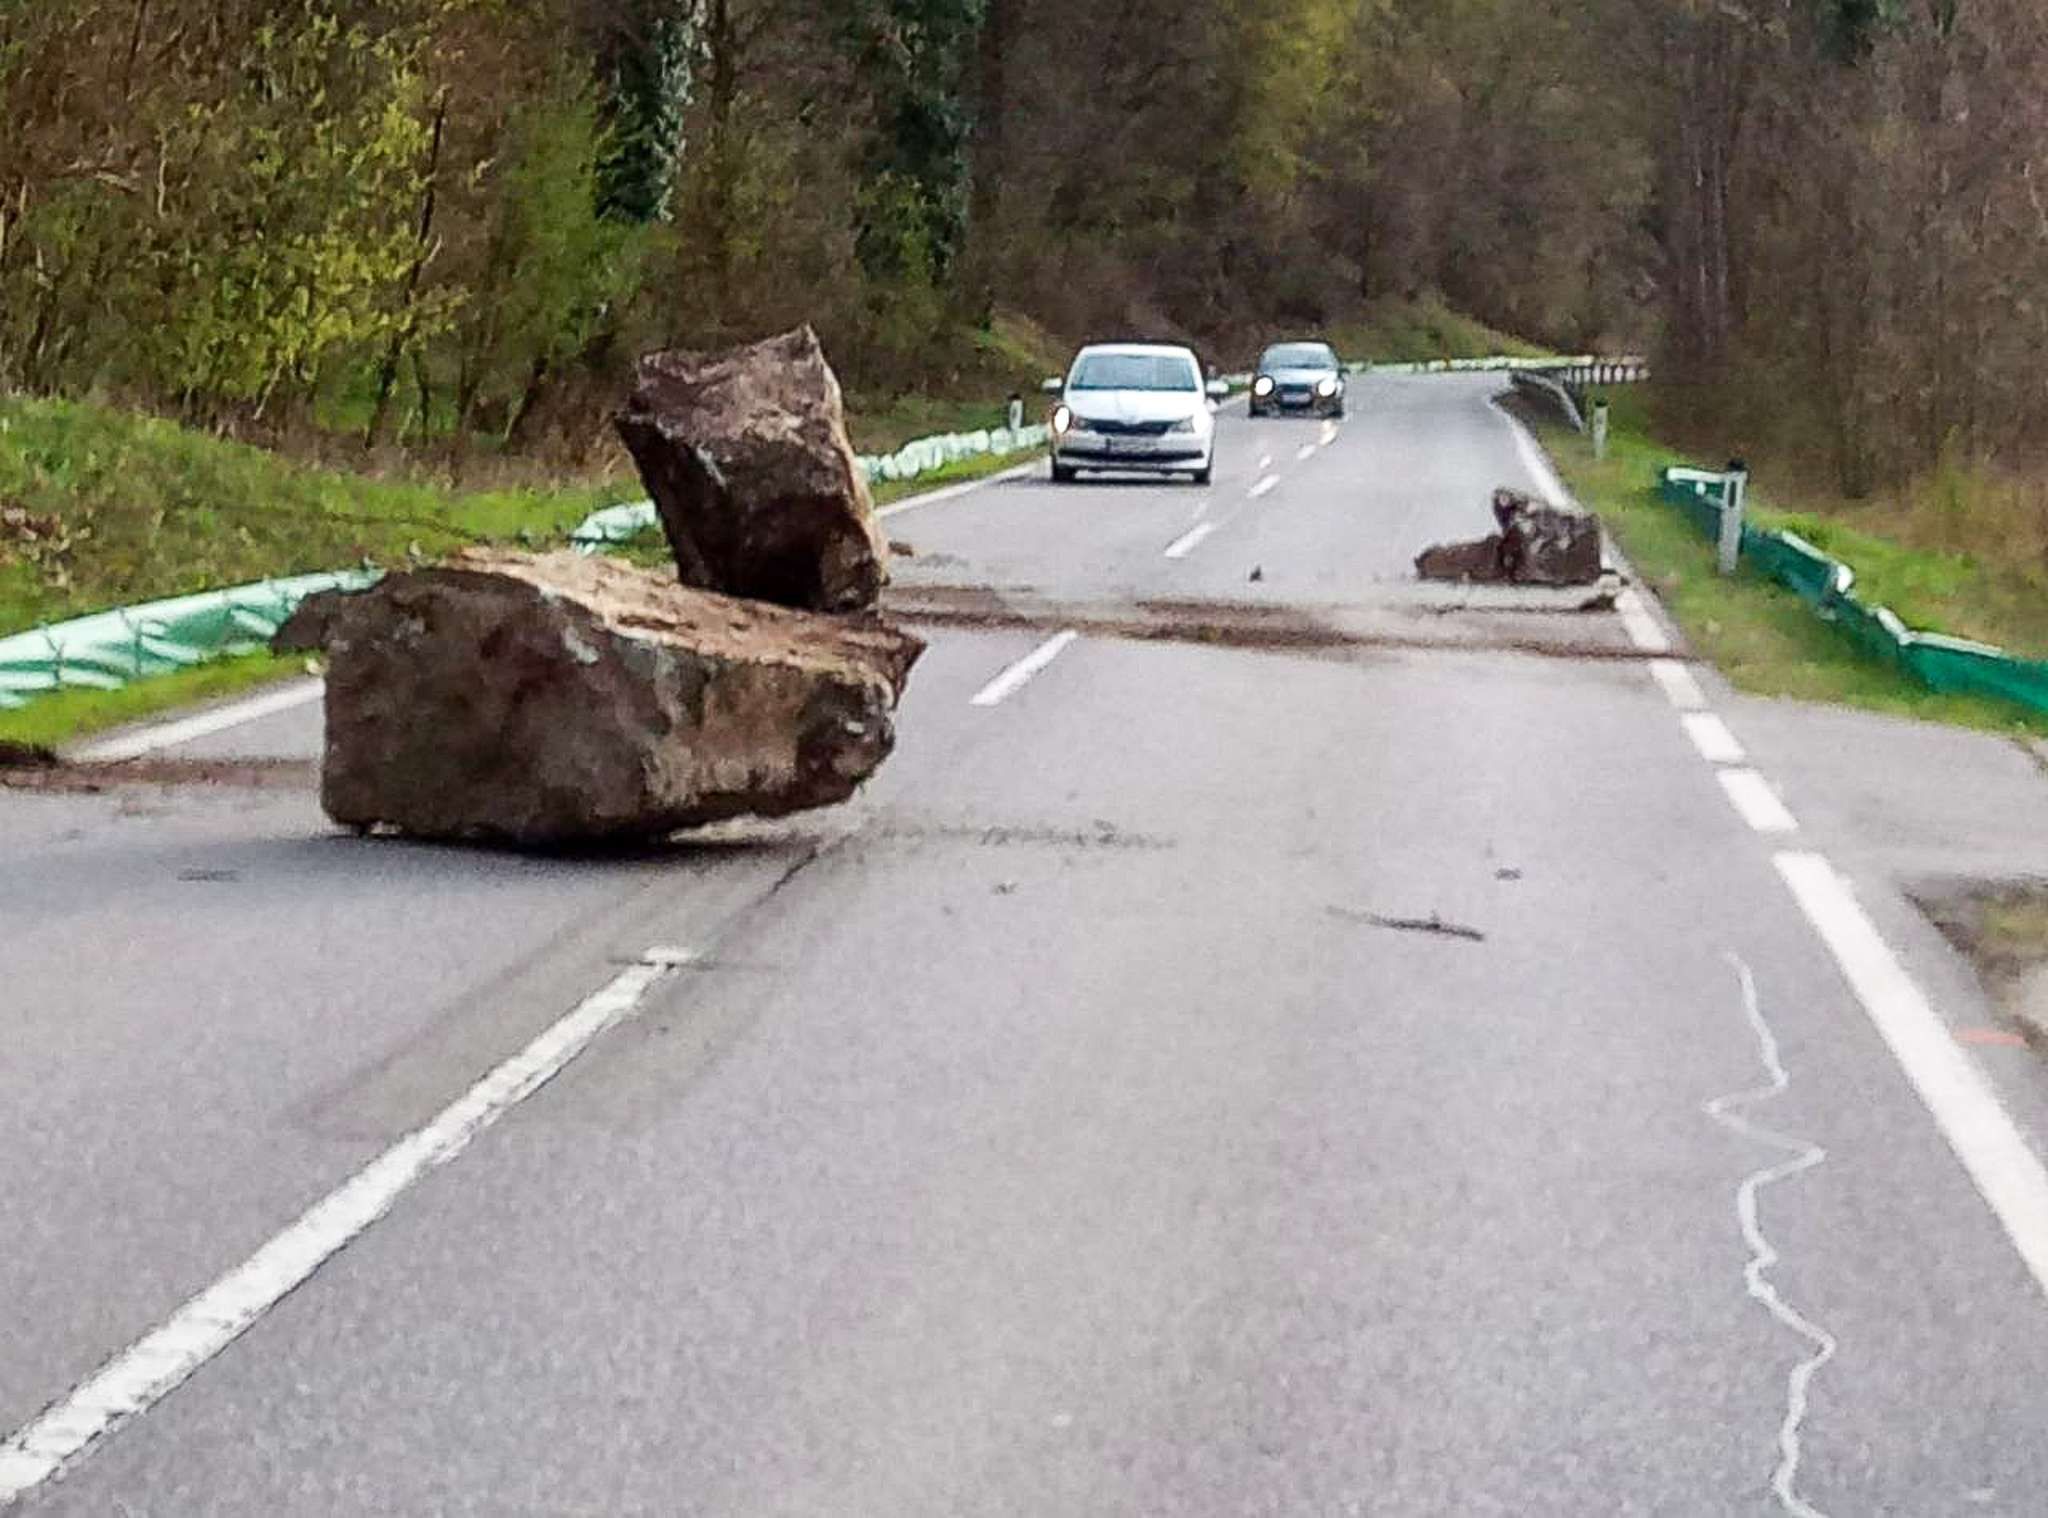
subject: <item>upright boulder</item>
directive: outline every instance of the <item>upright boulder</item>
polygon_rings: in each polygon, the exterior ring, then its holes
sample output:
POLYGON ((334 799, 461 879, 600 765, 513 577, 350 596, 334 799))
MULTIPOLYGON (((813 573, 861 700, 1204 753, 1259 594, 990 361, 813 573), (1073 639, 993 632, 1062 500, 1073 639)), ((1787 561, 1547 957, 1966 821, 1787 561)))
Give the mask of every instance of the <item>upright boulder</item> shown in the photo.
POLYGON ((894 747, 893 709, 923 642, 874 618, 819 617, 681 587, 667 577, 604 559, 472 549, 437 567, 389 576, 368 591, 310 597, 277 636, 279 650, 323 648, 329 660, 323 807, 340 824, 389 825, 414 836, 548 846, 655 835, 747 813, 774 816, 846 800, 894 747))
POLYGON ((721 353, 663 352, 642 358, 632 399, 615 423, 655 503, 685 585, 806 610, 844 612, 873 608, 887 579, 887 546, 879 534, 871 498, 846 432, 841 389, 809 326, 762 342, 721 353))

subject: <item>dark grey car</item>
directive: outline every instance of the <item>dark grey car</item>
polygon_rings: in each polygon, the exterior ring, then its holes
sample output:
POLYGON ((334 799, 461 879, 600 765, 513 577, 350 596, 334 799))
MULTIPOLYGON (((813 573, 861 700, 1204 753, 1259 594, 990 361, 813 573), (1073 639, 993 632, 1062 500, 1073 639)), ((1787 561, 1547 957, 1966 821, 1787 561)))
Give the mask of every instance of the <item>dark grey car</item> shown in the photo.
POLYGON ((1345 412, 1346 382, 1343 368, 1333 348, 1322 342, 1292 342, 1272 345, 1261 356, 1255 374, 1249 405, 1250 414, 1255 417, 1290 413, 1340 418, 1345 412))

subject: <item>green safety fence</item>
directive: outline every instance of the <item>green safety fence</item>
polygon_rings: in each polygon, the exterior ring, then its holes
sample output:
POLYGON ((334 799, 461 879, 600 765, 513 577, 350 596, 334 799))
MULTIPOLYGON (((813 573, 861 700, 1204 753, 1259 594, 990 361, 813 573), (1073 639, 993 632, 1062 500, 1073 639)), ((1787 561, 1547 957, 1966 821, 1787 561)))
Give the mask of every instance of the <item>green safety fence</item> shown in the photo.
MULTIPOLYGON (((1858 650, 1937 692, 1979 695, 2008 701, 2037 712, 2048 712, 2048 661, 2026 660, 1987 645, 1909 628, 1888 607, 1871 607, 1854 593, 1855 570, 1793 533, 1744 524, 1740 555, 1762 574, 1792 590, 1841 631, 1858 650)), ((1725 500, 1724 475, 1671 465, 1660 470, 1657 493, 1709 537, 1718 537, 1725 500)))
POLYGON ((114 690, 136 679, 178 671, 223 655, 253 651, 264 646, 307 595, 330 589, 360 589, 376 581, 376 571, 357 570, 283 578, 109 611, 0 638, 0 709, 17 709, 36 696, 66 689, 114 690))

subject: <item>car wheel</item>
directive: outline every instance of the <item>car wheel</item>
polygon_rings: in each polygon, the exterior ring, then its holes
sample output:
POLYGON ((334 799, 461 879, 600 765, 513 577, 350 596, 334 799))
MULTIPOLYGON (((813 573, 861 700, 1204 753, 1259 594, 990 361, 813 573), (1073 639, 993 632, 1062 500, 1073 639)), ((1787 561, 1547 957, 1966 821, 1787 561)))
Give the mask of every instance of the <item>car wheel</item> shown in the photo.
POLYGON ((1054 462, 1051 467, 1051 478, 1054 483, 1061 484, 1073 483, 1077 477, 1077 471, 1074 467, 1054 462))
POLYGON ((1213 475, 1213 462, 1206 463, 1200 468, 1193 472, 1192 479, 1197 486, 1207 486, 1211 483, 1213 475))

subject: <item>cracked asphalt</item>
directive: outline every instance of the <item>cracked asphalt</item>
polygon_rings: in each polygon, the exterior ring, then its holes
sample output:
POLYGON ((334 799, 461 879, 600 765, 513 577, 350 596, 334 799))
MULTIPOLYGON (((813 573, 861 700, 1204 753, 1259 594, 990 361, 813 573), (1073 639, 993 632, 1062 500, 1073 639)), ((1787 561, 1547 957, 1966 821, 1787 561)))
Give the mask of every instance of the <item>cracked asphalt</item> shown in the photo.
MULTIPOLYGON (((2048 1512, 2048 1304, 1772 867, 1777 842, 1746 826, 1610 615, 1446 601, 1404 573, 1426 542, 1486 532, 1491 487, 1530 481, 1481 380, 1363 381, 1350 422, 1304 460, 1316 426, 1225 418, 1215 485, 1005 483, 891 518, 906 599, 964 586, 1010 618, 939 624, 904 705, 898 755, 848 808, 603 859, 539 859, 355 839, 327 827, 304 786, 124 785, 100 794, 1 791, 0 1440, 649 949, 677 944, 700 958, 158 1404, 20 1505, 41 1515, 1087 1515, 2014 1515, 2048 1512), (1218 601, 1275 607, 1342 646, 1130 634, 1132 612, 1199 622, 1218 601), (1088 631, 993 705, 971 699, 1090 607, 1088 631), (1815 1345, 1752 1294, 1760 1233, 1777 1297, 1835 1348, 1800 1388, 1815 1345), (1179 559, 1163 552, 1203 520, 1218 527, 1179 559), (1550 650, 1499 647, 1503 617, 1550 650)), ((1806 743, 1791 710, 1719 706, 1915 974, 1959 1032, 1990 1017, 1943 944, 1898 904, 1891 867, 1930 858, 1934 840, 1887 841, 1820 783, 1844 763, 1838 742, 1806 743)), ((217 735, 169 757, 305 759, 319 750, 317 706, 217 735)), ((1973 1048, 2022 1129, 2039 1135, 2048 1097, 2030 1052, 1973 1048)))

